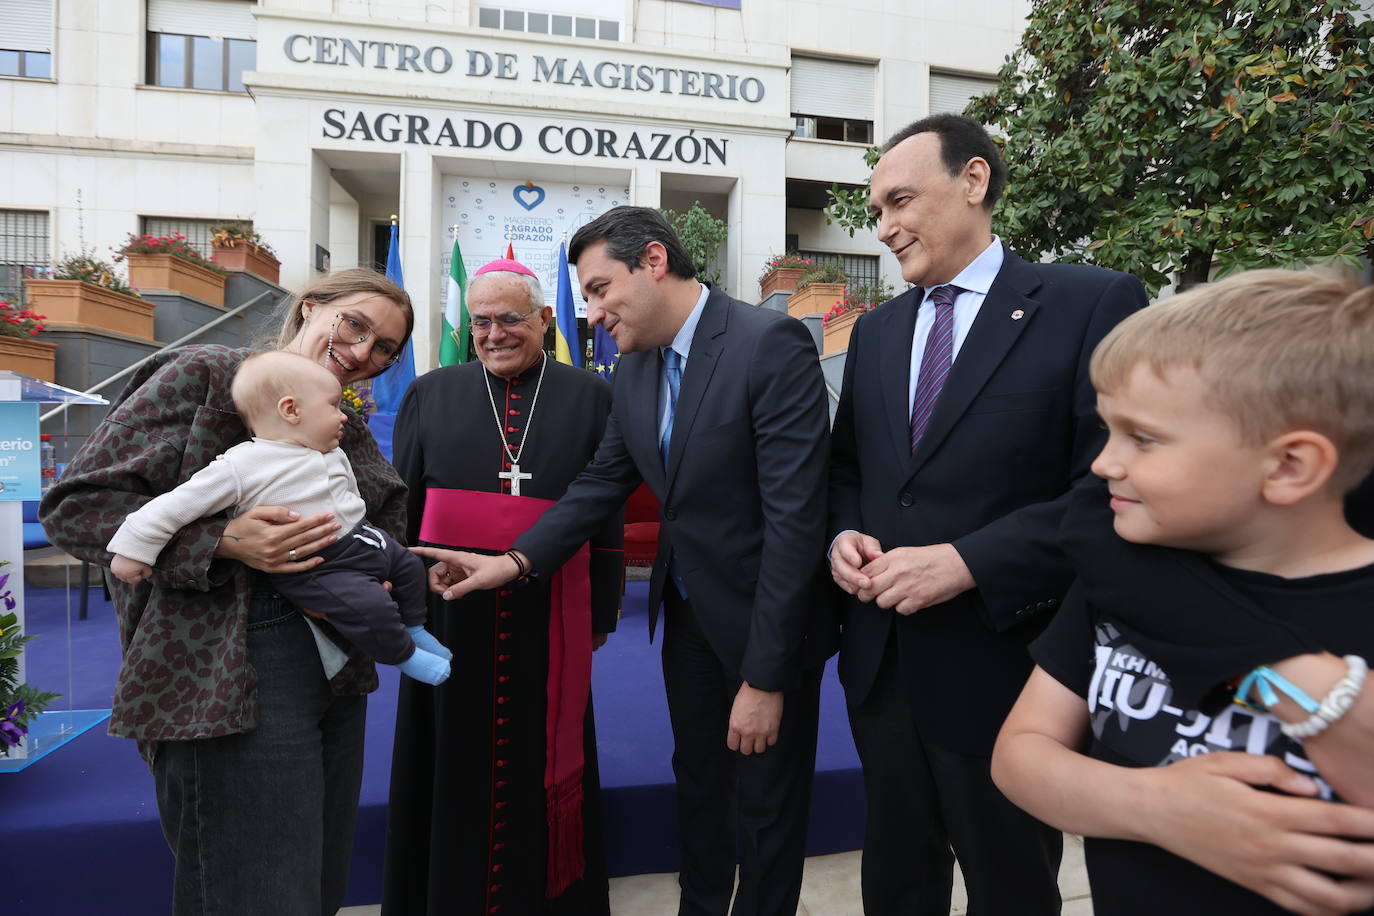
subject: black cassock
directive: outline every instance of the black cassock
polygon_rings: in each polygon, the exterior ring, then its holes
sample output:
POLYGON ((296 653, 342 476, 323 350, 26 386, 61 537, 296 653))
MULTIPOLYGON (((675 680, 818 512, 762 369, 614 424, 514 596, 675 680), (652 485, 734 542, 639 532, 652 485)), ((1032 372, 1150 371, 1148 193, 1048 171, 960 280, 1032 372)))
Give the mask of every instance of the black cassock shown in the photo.
MULTIPOLYGON (((609 906, 593 717, 589 701, 584 726, 585 769, 583 810, 585 875, 555 900, 546 900, 545 737, 549 594, 546 582, 517 589, 480 592, 454 603, 430 594, 428 629, 454 653, 451 677, 436 689, 402 677, 393 758, 382 911, 389 916, 495 914, 607 914, 609 906)), ((490 374, 477 362, 438 369, 419 377, 405 396, 394 429, 395 465, 409 488, 408 539, 416 545, 428 488, 510 493, 510 483, 496 476, 510 465, 501 440, 515 453, 528 426, 529 434, 518 464, 532 478, 521 481, 521 496, 556 500, 592 457, 603 433, 611 402, 610 386, 592 373, 549 360, 539 388, 540 363, 510 382, 490 374), (499 432, 488 390, 501 417, 499 432)), ((591 542, 592 631, 614 630, 623 588, 623 525, 619 513, 591 542)))

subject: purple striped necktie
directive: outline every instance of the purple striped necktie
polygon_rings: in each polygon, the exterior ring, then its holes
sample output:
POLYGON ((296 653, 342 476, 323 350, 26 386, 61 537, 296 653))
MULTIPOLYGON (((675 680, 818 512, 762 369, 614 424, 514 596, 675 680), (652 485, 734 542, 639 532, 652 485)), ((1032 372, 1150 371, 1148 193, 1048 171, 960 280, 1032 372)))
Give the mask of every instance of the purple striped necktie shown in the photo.
POLYGON ((926 339, 910 415, 910 436, 911 448, 914 453, 928 424, 940 392, 952 365, 954 334, 954 302, 961 289, 948 285, 935 288, 928 299, 935 307, 935 317, 926 339))

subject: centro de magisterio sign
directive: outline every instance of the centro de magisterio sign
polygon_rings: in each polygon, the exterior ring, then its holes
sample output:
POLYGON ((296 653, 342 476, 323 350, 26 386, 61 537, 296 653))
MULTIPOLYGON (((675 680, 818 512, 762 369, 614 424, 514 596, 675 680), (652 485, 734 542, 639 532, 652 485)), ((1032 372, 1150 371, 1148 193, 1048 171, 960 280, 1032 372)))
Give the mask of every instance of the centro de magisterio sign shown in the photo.
POLYGON ((511 120, 492 121, 471 117, 434 118, 414 113, 348 111, 343 108, 328 108, 322 114, 322 136, 327 139, 437 146, 478 150, 492 147, 506 153, 520 151, 530 136, 542 152, 553 155, 565 153, 580 157, 645 160, 710 165, 726 165, 728 137, 697 136, 695 128, 684 133, 576 126, 553 123, 523 127, 511 120))
POLYGON ((446 74, 459 67, 458 74, 473 79, 519 80, 528 77, 534 82, 649 93, 659 93, 759 103, 765 98, 765 85, 758 77, 704 70, 657 66, 612 60, 584 60, 573 58, 460 49, 456 54, 440 44, 426 47, 404 43, 363 40, 297 33, 287 36, 282 46, 285 57, 294 63, 446 74))

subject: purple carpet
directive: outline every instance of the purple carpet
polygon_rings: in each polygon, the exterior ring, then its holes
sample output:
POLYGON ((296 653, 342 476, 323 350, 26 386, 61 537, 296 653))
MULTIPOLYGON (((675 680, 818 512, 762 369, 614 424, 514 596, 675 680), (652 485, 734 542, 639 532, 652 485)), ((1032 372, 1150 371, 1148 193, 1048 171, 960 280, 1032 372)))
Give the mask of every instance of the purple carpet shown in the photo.
MULTIPOLYGON (((49 916, 168 912, 173 863, 158 825, 152 781, 131 740, 108 737, 102 725, 90 730, 21 772, 0 774, 0 822, 5 832, 6 911, 42 913, 49 916)), ((645 633, 647 582, 629 582, 619 631, 595 657, 593 684, 610 868, 612 876, 677 870, 676 818, 671 773, 671 739, 662 686, 658 644, 649 646, 645 633)), ((108 708, 118 664, 118 639, 112 606, 93 588, 88 621, 76 620, 76 593, 72 591, 68 640, 68 598, 65 590, 30 588, 26 596, 27 631, 41 636, 30 644, 27 657, 29 683, 64 693, 60 708, 108 708)), ((860 848, 862 841, 864 799, 860 773, 832 660, 823 685, 819 747, 808 851, 814 855, 860 848)), ((364 783, 348 905, 378 903, 398 672, 392 667, 380 666, 382 686, 369 703, 364 783)))

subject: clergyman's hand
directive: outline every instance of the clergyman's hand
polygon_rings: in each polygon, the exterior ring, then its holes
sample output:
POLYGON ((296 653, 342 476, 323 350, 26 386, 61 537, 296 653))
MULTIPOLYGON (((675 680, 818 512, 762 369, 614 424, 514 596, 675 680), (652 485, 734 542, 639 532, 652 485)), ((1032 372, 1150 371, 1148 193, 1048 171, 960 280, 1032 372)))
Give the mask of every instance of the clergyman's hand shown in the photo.
POLYGON ((442 595, 445 600, 456 600, 475 591, 496 588, 516 578, 521 572, 521 566, 507 554, 492 556, 433 547, 410 547, 410 551, 420 556, 439 561, 429 569, 428 581, 431 591, 442 595))
POLYGON ((831 549, 829 559, 832 577, 839 586, 851 595, 858 594, 860 590, 870 588, 870 579, 860 571, 864 566, 882 555, 880 543, 874 537, 855 531, 845 531, 836 538, 831 549))
POLYGON ((861 600, 875 602, 879 607, 895 609, 898 614, 909 615, 920 610, 949 600, 975 586, 974 578, 958 552, 950 543, 926 546, 893 548, 869 563, 859 572, 870 580, 869 587, 859 589, 858 596, 861 600))
POLYGON ((743 754, 762 753, 777 742, 783 707, 784 694, 780 691, 767 691, 756 689, 744 681, 741 686, 734 701, 729 719, 727 742, 729 749, 743 754))

